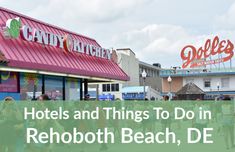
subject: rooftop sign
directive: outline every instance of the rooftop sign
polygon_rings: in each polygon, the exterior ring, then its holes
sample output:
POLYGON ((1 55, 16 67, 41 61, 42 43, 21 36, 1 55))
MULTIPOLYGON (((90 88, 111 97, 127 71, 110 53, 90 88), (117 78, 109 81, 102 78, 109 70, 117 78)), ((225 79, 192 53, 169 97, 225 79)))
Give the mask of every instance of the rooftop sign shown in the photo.
POLYGON ((76 51, 74 52, 84 53, 89 55, 107 59, 111 60, 111 54, 110 50, 95 46, 94 45, 86 44, 77 39, 73 38, 70 34, 61 35, 49 32, 36 28, 31 27, 28 25, 22 25, 20 18, 15 18, 13 19, 8 19, 6 23, 6 27, 4 29, 4 36, 10 38, 17 38, 20 36, 23 40, 31 42, 35 42, 41 44, 47 45, 60 48, 66 50, 64 51, 69 52, 76 51))
POLYGON ((184 68, 191 67, 189 68, 204 66, 208 65, 215 64, 228 61, 232 58, 234 54, 233 49, 234 51, 234 46, 232 42, 229 40, 219 40, 219 37, 217 36, 212 39, 214 40, 208 39, 207 39, 205 43, 202 47, 196 48, 196 47, 192 45, 188 45, 183 48, 181 52, 181 57, 183 61, 182 68, 184 68))

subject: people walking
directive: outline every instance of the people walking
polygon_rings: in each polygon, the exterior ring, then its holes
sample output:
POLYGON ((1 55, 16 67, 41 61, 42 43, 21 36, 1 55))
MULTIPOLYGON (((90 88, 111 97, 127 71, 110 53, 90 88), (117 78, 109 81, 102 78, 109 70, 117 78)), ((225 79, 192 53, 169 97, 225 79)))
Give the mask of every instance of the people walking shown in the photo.
POLYGON ((225 96, 224 101, 222 105, 222 121, 224 136, 225 143, 226 149, 235 148, 234 137, 234 114, 232 102, 230 101, 231 99, 230 97, 226 97, 225 96))

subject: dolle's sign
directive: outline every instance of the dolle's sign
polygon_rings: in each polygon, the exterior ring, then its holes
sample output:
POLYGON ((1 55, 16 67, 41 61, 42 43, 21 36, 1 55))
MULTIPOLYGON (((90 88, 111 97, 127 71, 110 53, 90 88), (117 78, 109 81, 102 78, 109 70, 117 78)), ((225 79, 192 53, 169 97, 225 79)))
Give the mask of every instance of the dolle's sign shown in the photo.
POLYGON ((110 50, 95 46, 87 44, 85 44, 76 39, 72 38, 71 34, 66 34, 62 36, 60 35, 49 32, 44 31, 36 28, 33 28, 27 25, 21 25, 21 21, 20 18, 15 18, 13 19, 8 19, 6 23, 6 26, 4 32, 4 36, 6 36, 12 38, 17 38, 20 36, 25 40, 30 42, 34 42, 38 43, 55 47, 58 47, 63 49, 67 52, 71 52, 73 51, 81 53, 85 53, 89 55, 108 59, 110 60, 111 59, 111 55, 110 50))
POLYGON ((208 39, 207 39, 204 45, 198 49, 192 45, 188 45, 183 48, 181 52, 181 57, 183 61, 182 68, 185 68, 190 67, 190 68, 208 65, 213 64, 215 64, 228 61, 233 57, 234 53, 233 51, 234 47, 233 43, 229 40, 222 40, 220 41, 218 36, 217 36, 212 39, 214 40, 208 39), (223 57, 214 59, 206 60, 207 59, 210 57, 216 56, 214 55, 223 55, 223 57))

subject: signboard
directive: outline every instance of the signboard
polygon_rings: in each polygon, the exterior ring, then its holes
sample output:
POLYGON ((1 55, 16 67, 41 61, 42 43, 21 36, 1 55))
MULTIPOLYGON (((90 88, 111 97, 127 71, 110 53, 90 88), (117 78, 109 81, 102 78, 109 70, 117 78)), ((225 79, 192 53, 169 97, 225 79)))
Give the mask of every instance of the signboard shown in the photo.
POLYGON ((192 45, 188 45, 183 48, 181 52, 181 58, 183 61, 182 68, 186 68, 189 67, 191 68, 203 66, 214 64, 218 64, 219 63, 228 61, 232 58, 234 54, 233 49, 234 51, 234 46, 232 42, 229 40, 219 40, 219 37, 217 36, 212 39, 207 39, 205 43, 202 47, 196 48, 196 47, 192 45), (221 57, 217 57, 220 56, 221 54, 221 57))
POLYGON ((18 38, 19 36, 24 40, 26 41, 39 43, 44 45, 48 45, 53 47, 57 47, 65 50, 65 52, 69 52, 76 51, 74 52, 84 53, 88 55, 94 56, 111 60, 111 52, 110 50, 95 46, 94 45, 86 44, 77 39, 72 37, 73 36, 69 34, 61 35, 49 32, 36 28, 31 27, 28 25, 22 25, 21 20, 20 18, 16 18, 12 19, 8 19, 6 23, 6 27, 4 27, 4 31, 3 33, 5 37, 10 38, 18 38))

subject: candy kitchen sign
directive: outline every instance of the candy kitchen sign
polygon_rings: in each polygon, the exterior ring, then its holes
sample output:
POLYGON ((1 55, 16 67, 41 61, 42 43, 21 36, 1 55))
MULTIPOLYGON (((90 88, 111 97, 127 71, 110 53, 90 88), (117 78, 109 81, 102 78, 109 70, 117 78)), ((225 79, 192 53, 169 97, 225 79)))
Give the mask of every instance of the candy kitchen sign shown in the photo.
POLYGON ((228 61, 232 58, 234 54, 233 49, 234 51, 234 44, 229 40, 220 40, 218 36, 217 36, 212 39, 207 39, 204 45, 198 48, 192 45, 188 45, 183 48, 181 52, 181 57, 183 61, 182 68, 187 68, 187 67, 191 68, 215 64, 228 61))
POLYGON ((110 50, 95 46, 87 44, 85 44, 80 41, 76 39, 73 39, 71 35, 67 34, 63 35, 60 35, 45 31, 35 28, 31 27, 28 25, 22 25, 20 18, 15 18, 13 19, 8 19, 6 23, 6 27, 4 27, 4 31, 3 33, 5 37, 12 38, 18 38, 19 36, 24 40, 31 42, 35 42, 41 44, 48 45, 53 47, 57 47, 63 49, 67 52, 71 52, 73 51, 81 53, 85 53, 89 55, 103 58, 111 60, 111 55, 110 50))

